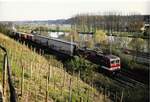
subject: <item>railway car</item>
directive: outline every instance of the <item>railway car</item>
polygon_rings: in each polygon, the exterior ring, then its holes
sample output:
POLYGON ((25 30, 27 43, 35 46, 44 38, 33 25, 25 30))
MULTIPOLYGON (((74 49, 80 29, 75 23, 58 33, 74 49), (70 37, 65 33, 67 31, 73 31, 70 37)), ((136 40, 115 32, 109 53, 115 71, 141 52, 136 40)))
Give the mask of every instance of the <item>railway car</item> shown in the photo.
POLYGON ((50 38, 40 35, 35 35, 33 38, 35 42, 42 45, 43 46, 47 46, 48 48, 48 39, 50 38))
POLYGON ((11 32, 11 34, 9 36, 18 40, 25 40, 32 41, 32 39, 34 35, 20 32, 11 32))
POLYGON ((17 32, 10 32, 9 35, 10 37, 14 38, 16 33, 17 32))
POLYGON ((36 35, 33 37, 35 42, 42 45, 50 48, 60 53, 67 54, 65 55, 73 56, 75 53, 77 46, 77 44, 75 43, 70 42, 54 38, 50 38, 39 35, 36 35))
POLYGON ((33 41, 33 36, 35 35, 30 34, 26 34, 26 40, 31 41, 33 41))
POLYGON ((20 36, 21 41, 22 40, 26 40, 27 38, 27 34, 25 33, 19 32, 20 36))
POLYGON ((48 46, 53 49, 55 49, 55 50, 63 53, 71 56, 75 55, 76 50, 77 48, 77 44, 75 43, 62 40, 54 38, 50 38, 48 41, 48 46))
POLYGON ((21 37, 19 32, 15 32, 14 34, 14 38, 18 40, 21 38, 19 37, 21 37))
POLYGON ((12 32, 10 36, 18 40, 22 40, 26 39, 26 33, 18 32, 12 32))

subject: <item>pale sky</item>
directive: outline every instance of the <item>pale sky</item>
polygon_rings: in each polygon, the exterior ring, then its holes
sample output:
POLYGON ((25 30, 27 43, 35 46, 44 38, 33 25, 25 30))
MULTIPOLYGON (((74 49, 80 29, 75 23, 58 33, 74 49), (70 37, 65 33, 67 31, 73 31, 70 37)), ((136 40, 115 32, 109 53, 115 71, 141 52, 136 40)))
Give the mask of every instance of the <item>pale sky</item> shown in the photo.
POLYGON ((77 14, 86 13, 95 13, 99 14, 101 12, 106 12, 110 11, 121 12, 124 14, 126 14, 132 12, 136 12, 142 14, 149 14, 150 16, 150 0, 0 0, 0 21, 25 20, 45 20, 50 19, 48 20, 60 19, 64 19, 69 18, 77 14))

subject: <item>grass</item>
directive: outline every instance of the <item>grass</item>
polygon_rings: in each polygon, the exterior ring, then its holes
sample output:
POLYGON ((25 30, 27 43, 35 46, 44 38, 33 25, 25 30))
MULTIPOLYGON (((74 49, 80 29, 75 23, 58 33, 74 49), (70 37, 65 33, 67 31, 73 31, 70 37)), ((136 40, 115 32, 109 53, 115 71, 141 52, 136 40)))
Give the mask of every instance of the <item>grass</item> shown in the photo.
MULTIPOLYGON (((58 61, 52 56, 51 55, 49 60, 48 60, 44 57, 40 54, 42 53, 37 54, 33 48, 29 49, 26 45, 22 45, 19 43, 13 40, 2 34, 0 34, 0 42, 7 50, 9 54, 9 57, 12 68, 12 76, 15 87, 19 96, 18 99, 19 102, 31 102, 35 101, 42 102, 46 100, 46 91, 48 91, 48 101, 51 102, 55 101, 60 102, 68 102, 70 94, 72 102, 79 102, 80 100, 92 102, 104 102, 104 98, 103 94, 98 92, 93 88, 88 85, 82 81, 76 76, 72 76, 66 72, 64 70, 62 63, 58 61), (23 92, 21 96, 21 84, 23 87, 23 92), (23 85, 21 82, 22 78, 23 80, 23 85), (23 76, 23 77, 20 76, 24 75, 23 76)), ((3 53, 0 49, 0 72, 1 70, 0 76, 2 76, 2 69, 3 53)), ((107 99, 106 97, 106 101, 109 101, 108 97, 107 99)))

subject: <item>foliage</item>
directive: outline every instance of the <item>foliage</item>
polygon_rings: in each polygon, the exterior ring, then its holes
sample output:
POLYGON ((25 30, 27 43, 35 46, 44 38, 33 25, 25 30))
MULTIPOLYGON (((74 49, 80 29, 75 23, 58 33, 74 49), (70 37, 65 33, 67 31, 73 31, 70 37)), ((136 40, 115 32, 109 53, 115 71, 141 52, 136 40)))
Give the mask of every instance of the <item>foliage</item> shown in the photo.
POLYGON ((79 35, 78 33, 74 31, 70 31, 69 34, 64 37, 65 40, 70 41, 72 40, 74 42, 79 42, 79 38, 80 40, 79 35))
POLYGON ((129 44, 130 48, 131 46, 133 50, 134 48, 137 52, 143 50, 144 40, 140 38, 134 38, 134 40, 133 38, 129 44))
POLYGON ((97 43, 101 43, 102 44, 106 43, 107 37, 105 33, 106 32, 104 32, 101 30, 97 30, 94 36, 96 44, 97 43))
POLYGON ((70 34, 68 35, 73 35, 73 41, 75 42, 79 42, 79 38, 80 40, 79 35, 78 33, 74 31, 70 31, 70 34))
POLYGON ((12 23, 11 22, 1 23, 0 21, 0 32, 4 33, 5 34, 9 34, 11 30, 11 27, 12 23))
POLYGON ((148 29, 145 29, 144 34, 143 32, 144 37, 148 37, 149 39, 150 35, 150 28, 146 28, 148 29))
POLYGON ((77 27, 77 30, 81 31, 94 32, 99 29, 102 29, 109 32, 109 31, 113 32, 114 31, 118 31, 125 32, 123 31, 132 32, 140 32, 141 28, 142 26, 143 28, 144 22, 144 16, 138 15, 139 14, 127 15, 122 15, 121 13, 113 12, 106 12, 102 15, 94 14, 83 14, 77 15, 69 19, 70 22, 71 20, 71 24, 75 26, 76 29, 77 27))
POLYGON ((128 23, 128 30, 131 32, 140 32, 142 27, 144 26, 144 22, 143 21, 139 21, 136 19, 132 20, 132 21, 128 23))
POLYGON ((93 71, 96 69, 96 65, 92 64, 90 64, 92 63, 88 61, 83 58, 76 56, 75 55, 74 59, 73 59, 70 61, 66 62, 67 69, 68 67, 71 72, 76 72, 76 73, 80 72, 80 75, 82 76, 80 76, 83 80, 90 81, 93 75, 93 71))

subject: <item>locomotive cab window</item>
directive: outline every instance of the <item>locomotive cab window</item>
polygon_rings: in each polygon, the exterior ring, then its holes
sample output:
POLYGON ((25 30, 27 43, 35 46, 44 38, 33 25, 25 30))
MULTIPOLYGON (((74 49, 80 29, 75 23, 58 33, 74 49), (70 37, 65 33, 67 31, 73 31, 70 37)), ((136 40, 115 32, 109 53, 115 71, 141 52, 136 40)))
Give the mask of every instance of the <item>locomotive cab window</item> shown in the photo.
POLYGON ((120 63, 120 61, 118 60, 116 60, 116 63, 120 63))
POLYGON ((115 60, 113 60, 112 59, 111 64, 115 64, 115 60))

